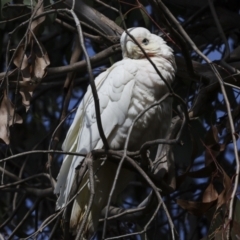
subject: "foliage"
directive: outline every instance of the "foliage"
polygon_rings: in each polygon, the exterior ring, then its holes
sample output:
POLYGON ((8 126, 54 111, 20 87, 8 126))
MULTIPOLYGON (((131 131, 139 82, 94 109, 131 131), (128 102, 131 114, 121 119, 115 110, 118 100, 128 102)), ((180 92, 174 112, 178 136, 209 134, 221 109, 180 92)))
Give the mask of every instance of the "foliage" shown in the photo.
MULTIPOLYGON (((164 145, 165 155, 164 160, 150 168, 140 165, 152 182, 152 187, 143 180, 144 176, 140 174, 135 182, 131 182, 119 201, 116 211, 126 208, 138 209, 140 205, 145 207, 139 214, 128 214, 124 217, 108 222, 107 229, 108 237, 130 234, 123 239, 170 239, 174 237, 182 239, 239 239, 240 216, 238 194, 238 183, 239 167, 238 158, 240 122, 239 94, 240 80, 239 72, 240 68, 240 2, 236 0, 228 1, 168 1, 152 0, 110 1, 76 1, 73 9, 79 20, 95 76, 121 58, 119 43, 119 37, 126 27, 142 26, 163 37, 174 50, 178 69, 176 79, 173 85, 173 119, 168 140, 175 139, 174 146, 164 145), (161 195, 168 211, 162 206, 149 226, 145 227, 159 203, 151 189, 161 189, 161 195), (186 125, 181 129, 185 115, 186 125)), ((0 85, 0 115, 1 163, 0 227, 1 237, 8 239, 30 238, 35 235, 39 239, 67 239, 60 213, 55 211, 56 196, 52 192, 63 156, 61 145, 88 83, 87 64, 81 48, 74 15, 71 11, 72 0, 55 2, 44 0, 33 1, 17 0, 11 1, 1 0, 0 5, 0 85)), ((133 159, 138 163, 140 154, 133 159)))

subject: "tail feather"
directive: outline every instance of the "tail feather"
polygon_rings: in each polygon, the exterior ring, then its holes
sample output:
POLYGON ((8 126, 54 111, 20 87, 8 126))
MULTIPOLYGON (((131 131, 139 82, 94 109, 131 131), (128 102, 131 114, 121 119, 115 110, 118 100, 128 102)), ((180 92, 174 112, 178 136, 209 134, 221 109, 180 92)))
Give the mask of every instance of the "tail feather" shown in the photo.
MULTIPOLYGON (((108 161, 105 162, 100 168, 100 164, 100 161, 94 161, 93 167, 94 173, 99 167, 99 169, 95 175, 94 182, 94 188, 95 193, 92 206, 88 217, 85 225, 83 229, 83 236, 88 239, 97 231, 98 223, 101 216, 101 211, 107 204, 109 196, 115 176, 117 168, 117 165, 108 161)), ((88 180, 88 174, 86 174, 79 189, 83 188, 82 189, 76 198, 73 205, 70 221, 70 228, 74 235, 79 231, 82 222, 86 213, 90 196, 90 188, 89 183, 85 184, 88 180)), ((116 197, 122 192, 129 182, 133 177, 133 173, 127 170, 123 169, 121 171, 112 200, 112 202, 116 202, 116 197)))
POLYGON ((71 189, 75 174, 75 170, 76 168, 80 163, 83 159, 83 157, 76 156, 66 155, 64 159, 63 163, 57 178, 57 183, 54 192, 55 194, 59 194, 59 198, 57 199, 56 206, 56 210, 58 210, 61 208, 65 207, 66 204, 68 199, 69 194, 71 189))

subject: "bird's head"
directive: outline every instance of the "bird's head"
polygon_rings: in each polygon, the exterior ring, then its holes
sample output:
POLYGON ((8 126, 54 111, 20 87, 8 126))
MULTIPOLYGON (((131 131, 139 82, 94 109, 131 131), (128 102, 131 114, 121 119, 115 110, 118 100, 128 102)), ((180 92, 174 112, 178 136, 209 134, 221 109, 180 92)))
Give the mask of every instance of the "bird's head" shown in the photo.
MULTIPOLYGON (((128 31, 142 47, 146 53, 149 57, 162 57, 168 59, 173 57, 172 49, 171 48, 167 46, 166 42, 160 37, 154 34, 153 34, 148 30, 142 27, 138 27, 136 28, 132 28, 128 29, 128 31)), ((123 55, 123 58, 140 59, 145 58, 145 56, 141 49, 138 46, 130 36, 128 36, 126 32, 124 32, 121 37, 120 41, 123 55)))

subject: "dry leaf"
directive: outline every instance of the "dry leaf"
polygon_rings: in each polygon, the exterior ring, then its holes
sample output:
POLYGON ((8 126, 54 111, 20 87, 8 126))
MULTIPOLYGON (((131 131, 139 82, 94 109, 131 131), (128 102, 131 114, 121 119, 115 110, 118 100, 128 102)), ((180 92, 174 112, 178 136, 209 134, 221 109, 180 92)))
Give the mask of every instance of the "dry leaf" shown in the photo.
POLYGON ((46 67, 50 64, 48 56, 46 51, 43 45, 39 43, 39 47, 36 43, 34 47, 32 50, 32 57, 34 60, 34 66, 29 66, 28 62, 28 58, 24 52, 24 48, 22 45, 17 51, 15 57, 13 61, 16 66, 21 69, 21 73, 23 82, 20 82, 20 91, 19 91, 22 97, 22 102, 25 107, 27 112, 30 106, 30 101, 32 94, 34 90, 37 86, 40 81, 44 76, 46 67), (32 76, 33 74, 33 79, 38 81, 32 81, 32 76))
POLYGON ((205 143, 208 147, 208 145, 213 145, 218 143, 219 142, 218 131, 217 127, 216 126, 212 126, 207 133, 205 137, 205 143))
POLYGON ((33 92, 28 91, 26 88, 20 88, 19 93, 21 94, 22 98, 22 103, 25 107, 26 111, 28 111, 30 107, 30 102, 33 92))
MULTIPOLYGON (((21 73, 23 82, 28 83, 26 82, 30 82, 31 78, 31 76, 30 67, 28 63, 28 59, 24 51, 24 47, 22 46, 20 46, 16 51, 15 57, 13 60, 14 64, 19 68, 21 69, 21 73)), ((28 111, 30 104, 30 100, 29 95, 31 98, 32 92, 27 92, 27 90, 23 88, 20 88, 20 93, 22 96, 22 102, 25 107, 26 107, 26 111, 28 111)))
POLYGON ((216 190, 213 184, 211 182, 205 190, 202 198, 202 202, 212 202, 217 200, 219 195, 216 190))
POLYGON ((10 100, 8 98, 6 94, 6 92, 4 92, 2 100, 0 106, 0 138, 7 144, 9 144, 9 126, 14 125, 12 124, 18 123, 18 124, 22 123, 22 119, 19 115, 15 113, 15 118, 13 121, 14 113, 14 107, 10 100))
POLYGON ((220 168, 222 175, 222 183, 224 188, 223 189, 221 193, 220 193, 218 198, 217 209, 230 200, 232 191, 232 182, 228 175, 226 173, 220 165, 218 167, 220 168))
POLYGON ((27 57, 24 51, 24 46, 19 46, 19 47, 16 51, 15 56, 13 60, 13 62, 16 66, 22 70, 26 68, 28 66, 28 62, 27 57))
POLYGON ((24 51, 24 47, 22 46, 20 46, 16 51, 15 56, 13 60, 13 62, 16 66, 17 67, 21 69, 21 73, 22 75, 23 81, 29 81, 31 80, 30 67, 28 63, 28 59, 24 51))
MULTIPOLYGON (((45 20, 46 17, 44 16, 41 17, 33 21, 32 22, 30 28, 32 32, 36 35, 40 26, 45 20)), ((44 7, 43 0, 38 0, 38 2, 35 7, 34 11, 34 15, 35 17, 39 15, 44 12, 44 7)), ((32 35, 30 32, 30 37, 31 39, 32 35)))
POLYGON ((34 70, 34 75, 37 80, 39 80, 43 78, 45 74, 45 70, 46 68, 50 63, 48 55, 43 45, 41 44, 37 45, 36 44, 33 50, 33 51, 35 55, 34 70))
MULTIPOLYGON (((196 202, 179 199, 177 201, 178 204, 184 209, 193 214, 198 216, 201 215, 205 214, 211 207, 216 206, 216 210, 228 202, 231 196, 232 188, 232 184, 231 180, 219 164, 215 161, 216 167, 216 172, 213 176, 215 180, 216 176, 218 180, 221 175, 220 179, 223 186, 223 190, 219 195, 215 188, 212 182, 211 182, 205 190, 203 194, 202 201, 200 202, 196 202)), ((212 163, 207 166, 211 166, 213 162, 212 163)), ((204 171, 207 167, 206 167, 203 169, 204 171)), ((201 173, 205 173, 202 171, 201 169, 201 173)))
POLYGON ((219 144, 218 130, 216 126, 212 126, 208 132, 207 133, 205 137, 205 141, 204 142, 206 146, 205 159, 205 161, 206 165, 210 164, 220 153, 220 152, 224 151, 225 147, 225 144, 219 144))
POLYGON ((216 200, 211 202, 197 202, 189 201, 181 199, 177 199, 177 204, 190 213, 197 216, 201 216, 202 215, 207 211, 215 204, 216 204, 216 200))
POLYGON ((211 207, 217 203, 218 198, 218 194, 212 183, 211 182, 205 190, 202 198, 202 202, 197 202, 189 201, 181 199, 178 199, 177 202, 182 208, 195 215, 200 216, 207 212, 211 207))

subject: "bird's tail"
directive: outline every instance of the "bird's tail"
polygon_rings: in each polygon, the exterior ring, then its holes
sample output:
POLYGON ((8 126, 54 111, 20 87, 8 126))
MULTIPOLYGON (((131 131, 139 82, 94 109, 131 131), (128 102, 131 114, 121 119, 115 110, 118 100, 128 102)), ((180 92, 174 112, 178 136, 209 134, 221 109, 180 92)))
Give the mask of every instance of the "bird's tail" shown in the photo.
MULTIPOLYGON (((87 218, 83 228, 82 234, 82 238, 90 239, 97 230, 98 222, 101 217, 101 211, 107 204, 109 196, 115 176, 117 168, 117 164, 111 163, 113 162, 105 161, 101 166, 101 161, 99 160, 93 162, 94 178, 94 192, 95 192, 91 208, 88 216, 85 216, 87 212, 90 196, 91 195, 90 190, 89 178, 88 173, 85 175, 83 180, 79 188, 79 193, 76 198, 73 205, 70 221, 70 228, 74 235, 78 233, 84 221, 84 218, 87 218)), ((112 198, 112 202, 116 202, 116 198, 124 189, 127 185, 133 178, 133 173, 128 170, 122 169, 121 170, 118 181, 112 198)))

